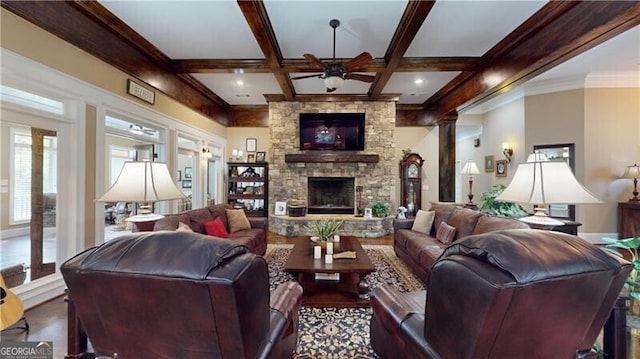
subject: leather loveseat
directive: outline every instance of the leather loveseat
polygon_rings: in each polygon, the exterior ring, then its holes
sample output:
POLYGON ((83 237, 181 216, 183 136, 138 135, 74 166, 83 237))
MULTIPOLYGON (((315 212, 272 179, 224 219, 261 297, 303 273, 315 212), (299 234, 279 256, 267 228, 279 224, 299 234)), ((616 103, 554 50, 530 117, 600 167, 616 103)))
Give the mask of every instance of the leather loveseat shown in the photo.
POLYGON ((267 244, 268 219, 265 217, 246 217, 249 223, 250 228, 234 231, 229 222, 227 211, 232 211, 236 214, 240 213, 242 209, 235 209, 231 206, 226 204, 217 204, 209 207, 190 210, 180 213, 167 215, 155 223, 153 231, 159 231, 163 230, 174 231, 178 229, 180 222, 188 225, 191 230, 198 233, 207 234, 205 228, 205 224, 217 218, 220 219, 228 234, 228 238, 238 244, 246 245, 252 253, 262 255, 266 252, 267 244))
POLYGON ((298 312, 302 298, 302 287, 294 282, 283 283, 270 292, 270 287, 267 263, 263 257, 249 252, 247 248, 230 241, 191 232, 161 231, 128 234, 83 252, 68 260, 61 267, 61 272, 69 291, 68 358, 94 358, 88 351, 87 336, 96 355, 119 359, 142 358, 173 359, 218 358, 290 358, 295 349, 298 336, 298 312))
POLYGON ((530 229, 514 229, 469 236, 448 246, 432 269, 427 291, 400 293, 385 284, 374 289, 371 304, 373 311, 370 328, 371 345, 379 358, 441 358, 445 359, 482 358, 504 359, 519 358, 601 358, 592 349, 633 266, 578 237, 564 233, 530 229))
POLYGON ((423 282, 427 284, 431 268, 441 254, 448 245, 436 239, 436 231, 442 221, 457 229, 452 242, 469 235, 484 233, 504 229, 510 229, 529 228, 525 223, 511 218, 493 216, 452 204, 440 203, 434 203, 429 210, 435 212, 433 223, 429 234, 418 232, 411 229, 415 219, 394 219, 394 240, 393 245, 396 255, 402 259, 423 282))

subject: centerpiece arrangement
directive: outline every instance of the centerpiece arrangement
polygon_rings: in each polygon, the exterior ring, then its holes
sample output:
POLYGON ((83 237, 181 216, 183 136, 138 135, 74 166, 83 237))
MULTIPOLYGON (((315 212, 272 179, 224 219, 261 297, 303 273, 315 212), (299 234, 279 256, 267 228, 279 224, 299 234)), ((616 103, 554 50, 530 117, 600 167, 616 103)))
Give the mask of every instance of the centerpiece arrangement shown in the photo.
POLYGON ((312 236, 311 240, 318 243, 322 247, 326 247, 327 241, 333 240, 334 235, 338 234, 338 233, 344 222, 340 220, 330 219, 323 219, 316 221, 311 221, 306 227, 312 236))

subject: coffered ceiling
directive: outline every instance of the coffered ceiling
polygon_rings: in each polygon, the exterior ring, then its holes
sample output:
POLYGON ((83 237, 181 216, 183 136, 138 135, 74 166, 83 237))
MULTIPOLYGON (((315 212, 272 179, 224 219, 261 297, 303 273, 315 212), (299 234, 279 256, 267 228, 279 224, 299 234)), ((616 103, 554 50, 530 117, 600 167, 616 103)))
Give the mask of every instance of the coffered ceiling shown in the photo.
POLYGON ((441 118, 471 109, 524 83, 597 73, 640 73, 640 2, 573 1, 569 2, 517 1, 147 1, 101 1, 97 2, 3 1, 2 6, 119 68, 158 90, 228 126, 266 125, 264 114, 268 100, 290 101, 395 100, 398 104, 397 125, 431 125, 441 118), (336 91, 327 93, 322 79, 315 77, 296 80, 291 78, 322 72, 302 54, 312 54, 326 63, 332 61, 333 31, 329 24, 330 19, 339 19, 341 23, 336 30, 335 53, 341 64, 363 52, 369 52, 374 59, 357 67, 353 73, 376 76, 372 83, 349 79, 336 91))

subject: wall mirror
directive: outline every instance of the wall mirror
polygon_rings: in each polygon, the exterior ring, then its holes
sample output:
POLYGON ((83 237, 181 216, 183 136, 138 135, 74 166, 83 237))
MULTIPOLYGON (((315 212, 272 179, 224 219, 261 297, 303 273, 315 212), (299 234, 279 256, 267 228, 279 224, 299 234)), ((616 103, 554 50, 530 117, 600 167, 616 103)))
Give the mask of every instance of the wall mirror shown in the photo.
MULTIPOLYGON (((561 161, 566 162, 575 174, 575 144, 571 143, 569 144, 558 144, 536 145, 533 146, 534 151, 538 151, 546 155, 547 158, 551 161, 561 161)), ((547 208, 549 216, 558 218, 567 219, 574 221, 575 219, 575 205, 555 204, 553 205, 548 205, 547 208)))

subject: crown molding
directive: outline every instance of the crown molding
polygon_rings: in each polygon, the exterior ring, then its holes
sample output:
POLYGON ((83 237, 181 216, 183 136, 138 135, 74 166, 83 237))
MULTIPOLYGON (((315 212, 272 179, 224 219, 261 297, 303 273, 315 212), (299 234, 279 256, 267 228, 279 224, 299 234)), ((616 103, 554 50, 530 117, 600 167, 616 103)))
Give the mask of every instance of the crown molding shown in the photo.
POLYGON ((481 115, 519 99, 524 97, 579 89, 594 88, 640 88, 640 72, 629 71, 627 72, 595 72, 584 75, 579 75, 546 80, 534 81, 524 84, 505 94, 492 99, 463 113, 473 115, 481 115))
POLYGON ((632 71, 626 72, 607 72, 591 73, 587 75, 585 83, 585 88, 636 88, 640 87, 640 70, 636 72, 632 71))

